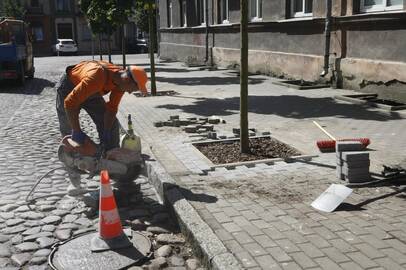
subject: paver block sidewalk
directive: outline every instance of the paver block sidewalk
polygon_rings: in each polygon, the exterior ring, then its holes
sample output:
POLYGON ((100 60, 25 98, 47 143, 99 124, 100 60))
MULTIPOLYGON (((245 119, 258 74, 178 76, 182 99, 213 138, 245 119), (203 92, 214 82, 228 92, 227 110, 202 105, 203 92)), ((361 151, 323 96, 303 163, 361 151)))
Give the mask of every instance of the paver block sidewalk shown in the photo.
MULTIPOLYGON (((221 132, 230 132, 233 127, 238 127, 239 88, 237 79, 222 71, 207 72, 187 69, 176 63, 160 63, 166 72, 158 72, 158 90, 176 90, 180 95, 142 98, 126 95, 120 108, 119 117, 124 126, 127 113, 133 113, 135 130, 143 137, 143 147, 149 147, 168 172, 184 190, 185 196, 228 249, 246 269, 283 269, 288 268, 311 269, 353 268, 367 269, 371 268, 406 269, 406 262, 402 259, 406 254, 406 211, 404 207, 404 183, 357 188, 339 209, 332 213, 319 212, 310 207, 310 203, 316 198, 332 183, 344 183, 335 177, 335 153, 323 154, 309 162, 296 162, 292 163, 278 162, 272 165, 261 164, 253 167, 242 166, 230 171, 221 167, 203 174, 210 166, 196 151, 190 143, 193 138, 176 127, 155 128, 152 122, 168 120, 170 115, 204 117, 216 115, 226 120, 227 124, 214 125, 221 132)), ((352 104, 334 101, 331 97, 338 94, 346 94, 350 91, 329 89, 300 91, 273 85, 270 78, 263 76, 252 76, 250 88, 250 127, 265 131, 307 154, 318 153, 314 142, 324 136, 310 121, 317 118, 337 138, 370 137, 372 141, 371 148, 378 150, 371 153, 371 167, 378 173, 381 164, 399 162, 406 145, 406 135, 402 131, 406 122, 401 116, 389 116, 379 110, 362 108, 352 104)))

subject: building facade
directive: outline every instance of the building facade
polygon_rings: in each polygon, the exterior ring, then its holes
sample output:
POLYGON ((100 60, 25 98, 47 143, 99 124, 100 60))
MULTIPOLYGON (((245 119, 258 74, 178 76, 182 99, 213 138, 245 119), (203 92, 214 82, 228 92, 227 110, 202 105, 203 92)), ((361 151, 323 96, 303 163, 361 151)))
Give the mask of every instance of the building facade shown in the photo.
MULTIPOLYGON (((247 0, 249 4, 249 71, 290 78, 314 81, 322 79, 332 80, 336 86, 367 92, 375 92, 386 98, 394 98, 406 101, 406 4, 406 0, 247 0), (328 34, 326 36, 326 21, 330 22, 328 34), (321 76, 327 63, 328 73, 321 76), (331 10, 331 17, 326 14, 331 10)), ((232 67, 239 66, 240 44, 240 0, 159 0, 160 18, 160 57, 192 63, 201 63, 208 62, 219 66, 232 67)))
MULTIPOLYGON (((44 56, 53 54, 52 46, 55 44, 57 39, 72 39, 78 44, 78 54, 90 54, 93 50, 97 55, 99 51, 99 46, 98 37, 93 38, 92 33, 84 16, 81 12, 79 7, 78 0, 20 0, 26 9, 25 19, 31 29, 33 41, 33 48, 35 56, 44 56)), ((111 44, 112 52, 121 52, 121 37, 118 31, 111 36, 111 44)), ((128 41, 133 43, 136 38, 137 30, 133 23, 129 23, 126 27, 126 36, 128 41)), ((103 36, 101 44, 102 50, 105 55, 108 51, 107 36, 103 36)))

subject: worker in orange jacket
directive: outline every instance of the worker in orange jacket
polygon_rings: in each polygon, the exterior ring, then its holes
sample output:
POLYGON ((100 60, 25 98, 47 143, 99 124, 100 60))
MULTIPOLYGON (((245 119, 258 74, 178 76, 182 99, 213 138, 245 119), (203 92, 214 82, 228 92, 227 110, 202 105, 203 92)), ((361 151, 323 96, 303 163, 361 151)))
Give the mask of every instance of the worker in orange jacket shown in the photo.
POLYGON ((125 69, 104 61, 84 61, 76 65, 70 66, 66 69, 66 73, 61 80, 57 92, 56 106, 60 125, 60 131, 63 137, 67 135, 71 134, 73 140, 82 145, 87 136, 80 127, 79 118, 79 113, 82 108, 90 115, 96 126, 100 141, 104 146, 106 150, 119 146, 119 130, 116 115, 120 101, 125 92, 131 93, 138 90, 147 95, 146 83, 148 79, 145 71, 141 67, 135 66, 130 66, 125 69), (109 99, 106 103, 103 96, 110 93, 109 99))
MULTIPOLYGON (((119 146, 119 127, 116 115, 120 101, 125 92, 130 93, 138 90, 147 95, 146 84, 148 80, 147 75, 143 68, 136 66, 130 66, 125 69, 104 61, 83 61, 76 65, 67 67, 66 72, 61 79, 57 88, 56 107, 62 136, 71 135, 73 140, 80 144, 84 143, 87 137, 81 128, 79 120, 79 113, 82 108, 89 114, 96 126, 100 141, 105 151, 119 146), (107 103, 103 96, 110 93, 107 103)), ((71 181, 74 186, 80 185, 80 176, 74 175, 68 171, 71 181)))

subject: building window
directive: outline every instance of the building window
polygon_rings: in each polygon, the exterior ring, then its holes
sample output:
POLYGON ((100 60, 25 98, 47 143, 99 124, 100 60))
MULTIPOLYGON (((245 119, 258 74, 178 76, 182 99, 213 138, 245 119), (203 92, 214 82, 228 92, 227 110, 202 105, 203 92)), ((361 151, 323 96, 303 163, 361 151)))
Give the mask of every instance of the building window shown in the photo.
POLYGON ((395 10, 403 9, 403 0, 361 0, 361 11, 364 12, 384 11, 395 10))
POLYGON ((31 0, 31 7, 39 7, 39 0, 31 0))
POLYGON ((250 0, 250 4, 249 8, 250 16, 251 21, 261 20, 262 18, 262 0, 250 0))
POLYGON ((291 9, 292 17, 299 17, 310 16, 314 15, 312 13, 313 0, 292 0, 291 3, 291 9))
POLYGON ((198 0, 198 24, 201 25, 205 25, 206 19, 206 0, 198 0))
POLYGON ((37 26, 33 26, 32 29, 33 35, 36 42, 39 42, 44 41, 43 28, 42 26, 38 25, 37 26))
POLYGON ((225 23, 223 24, 228 24, 229 22, 229 0, 218 0, 217 3, 217 23, 220 24, 225 23))
POLYGON ((172 0, 168 0, 168 8, 167 19, 168 27, 172 27, 172 17, 173 11, 172 0))
POLYGON ((56 0, 56 10, 59 11, 70 11, 70 1, 68 0, 56 0))
POLYGON ((181 0, 181 4, 180 6, 181 10, 180 15, 181 13, 181 26, 186 27, 187 25, 187 7, 186 0, 181 0))

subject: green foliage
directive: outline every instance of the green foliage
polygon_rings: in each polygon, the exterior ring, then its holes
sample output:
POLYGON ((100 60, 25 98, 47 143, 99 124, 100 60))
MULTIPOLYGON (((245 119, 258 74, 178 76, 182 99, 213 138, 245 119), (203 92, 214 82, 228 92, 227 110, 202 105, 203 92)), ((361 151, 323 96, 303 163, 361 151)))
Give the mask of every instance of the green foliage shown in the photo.
MULTIPOLYGON (((138 0, 136 1, 135 10, 135 17, 134 15, 135 22, 137 26, 140 30, 144 32, 148 32, 149 30, 148 15, 148 11, 145 4, 154 3, 154 1, 148 0, 138 0)), ((153 20, 155 25, 156 19, 156 12, 154 10, 153 16, 153 20)))
POLYGON ((21 5, 20 1, 14 0, 3 0, 1 1, 0 2, 0 16, 5 17, 13 17, 17 19, 23 19, 25 15, 26 9, 21 5))
POLYGON ((126 23, 133 12, 134 0, 80 0, 79 3, 81 11, 85 14, 93 33, 100 34, 109 34, 109 35, 122 25, 126 23))

